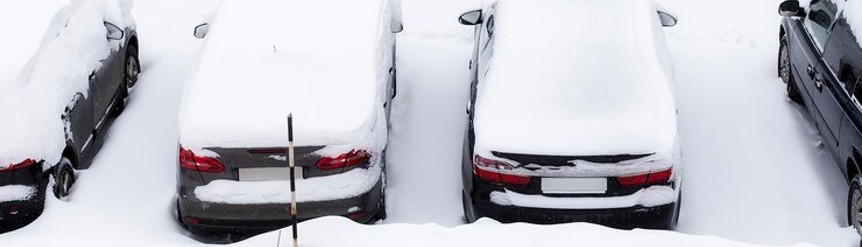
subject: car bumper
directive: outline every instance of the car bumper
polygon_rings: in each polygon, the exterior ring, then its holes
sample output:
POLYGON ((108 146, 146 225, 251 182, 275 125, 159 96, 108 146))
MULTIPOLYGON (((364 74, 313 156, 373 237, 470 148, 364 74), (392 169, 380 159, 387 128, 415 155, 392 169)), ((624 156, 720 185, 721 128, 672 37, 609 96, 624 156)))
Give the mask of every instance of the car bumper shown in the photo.
POLYGON ((638 206, 629 208, 609 209, 555 209, 529 208, 513 206, 501 206, 488 201, 474 201, 477 217, 488 217, 504 223, 519 222, 526 222, 542 224, 549 224, 579 222, 588 222, 621 229, 644 228, 653 228, 657 229, 666 228, 667 224, 675 218, 677 203, 653 207, 644 207, 638 206))
MULTIPOLYGON (((232 232, 265 231, 278 229, 291 225, 290 204, 253 204, 247 205, 216 203, 201 201, 192 195, 180 196, 178 198, 178 207, 183 225, 196 232, 232 232)), ((355 197, 327 201, 307 202, 297 202, 298 213, 297 220, 302 221, 324 216, 346 216, 356 221, 365 223, 375 220, 381 202, 383 182, 379 180, 372 190, 355 197)))
MULTIPOLYGON (((44 207, 45 191, 45 185, 43 177, 42 164, 37 164, 24 169, 16 170, 10 172, 0 173, 0 190, 8 189, 12 188, 7 186, 23 186, 35 188, 35 193, 28 198, 21 198, 16 196, 12 196, 4 201, 0 201, 0 232, 3 232, 16 229, 21 227, 36 219, 42 212, 44 207)), ((0 192, 1 193, 8 193, 10 191, 0 192)))
MULTIPOLYGON (((568 208, 564 207, 558 208, 551 208, 511 204, 501 204, 492 199, 490 194, 497 193, 506 193, 499 190, 500 186, 476 181, 472 195, 463 195, 470 200, 475 218, 488 217, 504 223, 519 222, 526 222, 542 224, 549 224, 579 222, 593 223, 621 229, 645 228, 654 229, 663 229, 672 228, 678 215, 680 199, 678 189, 673 189, 668 200, 664 203, 646 206, 637 203, 625 204, 617 203, 624 197, 636 196, 638 193, 628 196, 583 198, 583 201, 589 201, 593 204, 601 200, 607 200, 608 208, 568 208)), ((546 197, 539 200, 566 200, 546 197)), ((541 204, 552 205, 546 202, 541 204)))

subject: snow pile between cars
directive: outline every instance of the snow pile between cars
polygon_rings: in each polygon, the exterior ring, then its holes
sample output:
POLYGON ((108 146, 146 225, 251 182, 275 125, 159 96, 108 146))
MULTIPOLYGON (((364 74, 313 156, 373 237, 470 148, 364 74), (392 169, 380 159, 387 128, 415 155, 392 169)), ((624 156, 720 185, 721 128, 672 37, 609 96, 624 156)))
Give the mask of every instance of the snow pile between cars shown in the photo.
POLYGON ((293 112, 297 146, 330 145, 320 154, 339 154, 355 148, 381 151, 386 143, 386 123, 382 108, 385 92, 381 91, 387 79, 392 53, 388 48, 393 44, 382 36, 389 34, 389 10, 386 0, 362 1, 345 0, 327 1, 297 1, 271 0, 231 1, 222 1, 218 13, 214 17, 186 89, 180 115, 180 143, 186 147, 196 149, 211 147, 243 148, 248 147, 282 147, 286 145, 286 116, 293 112))
POLYGON ((15 51, 11 57, 1 56, 3 64, 12 64, 13 68, 4 68, 0 77, 0 169, 27 159, 42 160, 46 168, 57 163, 66 144, 66 135, 64 123, 61 118, 67 105, 79 94, 88 98, 89 74, 101 66, 100 60, 107 58, 111 50, 119 48, 119 44, 112 44, 106 39, 105 20, 124 28, 135 24, 130 17, 132 2, 125 0, 75 0, 61 8, 66 1, 41 1, 4 1, 0 7, 0 24, 5 35, 3 47, 15 51), (52 17, 52 21, 46 23, 47 31, 24 25, 21 20, 40 22, 48 20, 52 17), (33 44, 38 44, 41 36, 41 44, 35 50, 33 44))
MULTIPOLYGON (((484 218, 472 224, 449 228, 433 224, 418 225, 412 224, 394 224, 371 226, 358 224, 341 217, 326 217, 300 223, 299 232, 300 246, 400 247, 405 246, 420 247, 431 246, 462 247, 482 246, 511 247, 540 246, 544 247, 597 246, 656 246, 671 247, 675 246, 686 247, 692 246, 705 247, 757 246, 709 236, 697 236, 667 231, 645 230, 635 230, 629 231, 612 229, 597 225, 584 223, 576 223, 547 226, 521 223, 511 224, 503 224, 484 218), (338 232, 338 237, 332 237, 334 232, 338 232)), ((271 232, 233 245, 237 247, 250 246, 277 246, 279 232, 271 232)), ((291 246, 290 228, 285 228, 281 234, 280 246, 291 246)), ((796 246, 812 246, 798 243, 796 246)))

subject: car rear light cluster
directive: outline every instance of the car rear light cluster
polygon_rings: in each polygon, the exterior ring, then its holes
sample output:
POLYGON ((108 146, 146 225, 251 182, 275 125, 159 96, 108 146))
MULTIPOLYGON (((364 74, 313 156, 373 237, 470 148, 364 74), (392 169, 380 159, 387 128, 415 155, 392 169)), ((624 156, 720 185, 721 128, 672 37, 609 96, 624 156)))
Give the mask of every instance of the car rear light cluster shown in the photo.
POLYGON ((0 168, 0 172, 7 172, 20 169, 26 168, 31 166, 37 163, 35 160, 31 159, 27 159, 17 164, 12 164, 4 168, 0 168))
POLYGON ((224 170, 224 166, 221 162, 214 158, 195 155, 191 150, 181 147, 179 153, 179 164, 182 168, 201 172, 214 173, 219 173, 224 170))
POLYGON ((514 168, 516 167, 504 161, 496 160, 483 157, 476 155, 474 159, 474 174, 481 180, 488 182, 519 186, 526 186, 531 181, 531 177, 527 176, 513 174, 514 168))
POLYGON ((631 176, 622 177, 618 177, 617 180, 620 186, 625 188, 629 188, 646 186, 662 184, 667 184, 672 176, 672 169, 668 169, 664 170, 631 176))
POLYGON ((351 150, 350 152, 342 154, 336 157, 324 157, 318 160, 316 164, 316 168, 323 170, 331 170, 347 168, 348 167, 366 164, 371 160, 371 154, 366 151, 360 150, 351 150))

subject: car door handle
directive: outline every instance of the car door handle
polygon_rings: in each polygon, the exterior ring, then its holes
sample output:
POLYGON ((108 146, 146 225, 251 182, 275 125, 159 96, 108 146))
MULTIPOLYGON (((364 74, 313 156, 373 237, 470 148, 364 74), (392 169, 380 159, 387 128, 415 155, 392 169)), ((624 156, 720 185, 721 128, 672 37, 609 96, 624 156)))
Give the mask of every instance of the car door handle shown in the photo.
POLYGON ((807 73, 809 76, 809 78, 814 79, 816 72, 812 66, 810 65, 808 65, 807 69, 807 73))
POLYGON ((815 73, 814 79, 815 85, 818 90, 822 91, 823 87, 823 82, 822 77, 819 73, 815 73))

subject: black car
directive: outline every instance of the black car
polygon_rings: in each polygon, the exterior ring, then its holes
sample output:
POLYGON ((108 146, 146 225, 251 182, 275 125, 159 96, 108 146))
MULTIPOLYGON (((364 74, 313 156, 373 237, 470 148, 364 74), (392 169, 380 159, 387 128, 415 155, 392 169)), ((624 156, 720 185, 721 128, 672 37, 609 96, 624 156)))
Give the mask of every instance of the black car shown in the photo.
POLYGON ((674 26, 678 18, 649 1, 543 1, 501 1, 461 15, 460 23, 475 27, 475 43, 471 63, 471 99, 467 106, 468 124, 462 151, 463 204, 465 218, 469 223, 485 216, 503 222, 563 223, 570 222, 592 222, 620 228, 674 228, 679 217, 684 166, 678 141, 676 107, 673 92, 673 71, 662 27, 674 26), (595 9, 601 9, 614 20, 595 23, 592 15, 595 9), (545 16, 554 16, 551 22, 534 16, 538 8, 545 16), (608 84, 621 85, 625 92, 610 92, 608 84), (610 32, 606 30, 645 30, 641 32, 610 32), (638 119, 638 125, 630 124, 622 119, 638 119), (609 74, 594 71, 614 71, 609 74))
POLYGON ((838 0, 813 0, 807 10, 801 7, 798 0, 790 0, 782 3, 779 8, 779 13, 785 17, 781 22, 778 73, 787 86, 787 91, 790 99, 805 106, 811 114, 825 144, 831 152, 850 185, 847 209, 849 223, 862 234, 862 175, 860 175, 859 162, 862 162, 862 135, 859 130, 862 125, 862 111, 859 100, 862 95, 862 84, 860 80, 862 73, 862 51, 859 36, 853 33, 854 28, 862 28, 859 23, 848 22, 845 9, 854 1, 838 0))
POLYGON ((0 167, 0 195, 5 195, 0 202, 0 232, 16 229, 38 217, 42 211, 49 181, 54 180, 53 192, 56 197, 63 198, 68 196, 76 178, 75 171, 88 168, 102 145, 106 132, 114 117, 118 116, 125 109, 127 98, 140 73, 137 32, 133 24, 122 25, 126 20, 112 19, 83 12, 77 4, 102 4, 96 1, 87 2, 81 1, 65 7, 57 13, 40 48, 21 73, 33 75, 17 81, 4 81, 3 97, 23 97, 34 92, 51 97, 31 99, 42 104, 22 104, 15 109, 28 114, 22 115, 12 110, 12 116, 1 116, 20 120, 29 125, 0 125, 0 132, 5 137, 3 147, 14 147, 0 150, 0 162, 7 163, 0 167), (63 55, 70 56, 60 59, 47 59, 63 55), (67 71, 58 70, 67 67, 78 69, 67 71), (15 144, 20 147, 29 145, 34 147, 15 148, 15 144), (74 84, 77 88, 64 90, 74 84), (105 35, 101 38, 92 34, 105 35), (44 112, 53 109, 57 112, 44 112))

